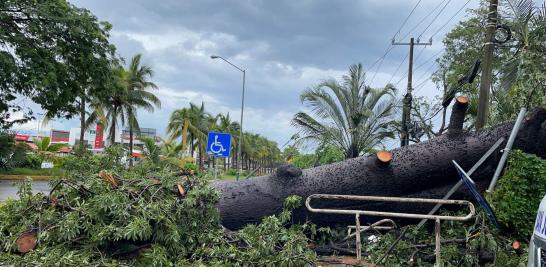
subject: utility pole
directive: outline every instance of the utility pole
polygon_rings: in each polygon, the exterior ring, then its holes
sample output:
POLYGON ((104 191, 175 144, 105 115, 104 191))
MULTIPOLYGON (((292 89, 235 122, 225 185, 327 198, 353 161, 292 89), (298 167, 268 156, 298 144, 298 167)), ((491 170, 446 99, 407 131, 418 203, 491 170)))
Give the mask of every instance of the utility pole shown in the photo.
POLYGON ((494 37, 497 25, 497 12, 498 0, 489 0, 489 7, 487 27, 485 41, 483 64, 482 71, 480 89, 478 104, 478 112, 475 124, 476 129, 483 128, 487 122, 489 103, 489 99, 491 83, 492 64, 494 45, 494 37))
POLYGON ((409 54, 409 64, 408 75, 407 92, 404 97, 403 104, 402 124, 401 139, 401 146, 405 146, 409 144, 409 139, 408 126, 410 125, 411 121, 412 92, 413 88, 412 87, 413 58, 414 45, 422 45, 426 46, 428 45, 432 45, 432 38, 426 43, 421 43, 418 39, 415 43, 413 36, 408 43, 397 43, 392 40, 392 45, 409 45, 410 49, 409 54))

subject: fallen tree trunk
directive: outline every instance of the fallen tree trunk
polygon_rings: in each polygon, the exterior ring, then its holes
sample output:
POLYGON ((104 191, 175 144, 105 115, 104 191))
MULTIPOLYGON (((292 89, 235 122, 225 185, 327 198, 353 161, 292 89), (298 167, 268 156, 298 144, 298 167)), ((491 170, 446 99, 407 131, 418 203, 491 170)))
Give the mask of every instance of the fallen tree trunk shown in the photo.
MULTIPOLYGON (((223 194, 217 206, 220 211, 223 225, 229 228, 239 228, 248 223, 258 222, 262 217, 280 212, 285 198, 291 195, 298 195, 304 198, 312 194, 337 194, 416 197, 441 198, 459 178, 450 160, 455 160, 467 171, 501 136, 507 139, 514 123, 507 123, 494 127, 474 132, 455 131, 451 130, 446 134, 424 142, 392 150, 392 159, 386 162, 376 156, 360 157, 302 171, 292 166, 279 167, 275 174, 238 181, 223 181, 212 184, 223 194)), ((514 147, 544 157, 546 156, 546 109, 540 109, 527 117, 518 135, 514 147)), ((337 202, 313 203, 314 207, 366 208, 373 210, 406 211, 428 211, 430 206, 389 204, 375 203, 337 202)), ((294 211, 296 220, 309 220, 320 225, 332 225, 345 222, 354 224, 354 217, 346 216, 309 213, 304 206, 294 211)), ((472 176, 479 186, 485 188, 492 176, 500 156, 498 152, 492 155, 472 176)), ((459 119, 453 118, 451 126, 462 126, 459 119)), ((365 220, 373 221, 373 218, 362 218, 365 220)), ((461 188, 460 193, 464 192, 467 188, 461 188)))

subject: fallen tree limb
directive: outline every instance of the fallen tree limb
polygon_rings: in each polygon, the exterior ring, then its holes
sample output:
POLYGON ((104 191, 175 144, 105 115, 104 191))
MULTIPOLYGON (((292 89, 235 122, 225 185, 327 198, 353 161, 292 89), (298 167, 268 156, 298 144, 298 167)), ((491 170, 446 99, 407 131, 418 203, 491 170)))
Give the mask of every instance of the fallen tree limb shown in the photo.
MULTIPOLYGON (((388 164, 380 164, 376 156, 360 157, 301 171, 292 166, 282 166, 272 175, 252 178, 240 181, 219 181, 212 185, 221 192, 222 196, 217 205, 220 211, 223 225, 232 229, 240 228, 248 223, 256 223, 263 217, 280 212, 284 198, 291 195, 298 195, 304 198, 315 193, 330 194, 368 195, 441 198, 459 178, 450 160, 456 160, 463 168, 468 169, 501 137, 508 137, 514 123, 507 123, 498 126, 474 132, 461 131, 456 134, 445 134, 430 140, 391 151, 392 157, 388 164)), ((527 117, 514 145, 515 148, 544 157, 546 156, 546 109, 539 109, 527 117)), ((330 207, 358 209, 399 211, 428 211, 431 207, 424 205, 405 205, 373 204, 339 201, 313 204, 318 208, 330 207)), ((302 221, 308 219, 320 225, 331 225, 354 222, 353 216, 325 215, 310 214, 305 208, 299 208, 293 212, 297 220, 302 221)), ((500 153, 494 153, 472 177, 483 190, 492 176, 496 165, 500 157, 500 153)), ((464 187, 452 198, 459 198, 465 195, 464 187)), ((363 223, 374 221, 374 218, 362 218, 363 223)))

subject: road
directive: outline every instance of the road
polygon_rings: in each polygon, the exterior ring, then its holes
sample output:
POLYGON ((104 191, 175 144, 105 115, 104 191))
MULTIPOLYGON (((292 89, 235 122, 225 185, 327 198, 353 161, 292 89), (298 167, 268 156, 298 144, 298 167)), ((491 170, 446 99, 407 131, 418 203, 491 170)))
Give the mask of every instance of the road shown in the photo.
MULTIPOLYGON (((17 196, 17 192, 18 188, 16 184, 17 182, 18 181, 4 180, 0 180, 0 202, 5 200, 8 198, 16 198, 17 196)), ((34 181, 33 184, 33 191, 34 193, 43 192, 47 194, 48 194, 50 188, 47 181, 34 181)))

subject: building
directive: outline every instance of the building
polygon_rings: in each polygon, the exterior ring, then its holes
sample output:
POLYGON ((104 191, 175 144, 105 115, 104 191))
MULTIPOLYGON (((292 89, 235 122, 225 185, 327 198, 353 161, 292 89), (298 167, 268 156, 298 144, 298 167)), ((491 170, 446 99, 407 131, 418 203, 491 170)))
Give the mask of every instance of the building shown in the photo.
MULTIPOLYGON (((138 131, 134 131, 133 134, 133 144, 141 146, 144 143, 139 139, 146 138, 150 138, 156 140, 157 138, 157 133, 156 129, 150 128, 140 128, 140 130, 138 131)), ((130 132, 128 128, 126 128, 122 130, 121 138, 124 144, 129 144, 130 136, 130 132)), ((116 142, 118 142, 117 139, 116 142)))
POLYGON ((59 143, 68 144, 70 140, 70 131, 57 130, 53 129, 50 132, 50 142, 53 143, 59 143))
MULTIPOLYGON (((107 143, 109 143, 107 138, 107 134, 103 128, 100 124, 96 124, 91 126, 84 134, 84 141, 89 149, 96 151, 102 151, 107 143)), ((150 138, 154 139, 157 143, 159 139, 157 135, 157 130, 153 128, 140 128, 140 131, 134 131, 133 136, 133 142, 136 151, 143 146, 143 142, 139 138, 150 138)), ((116 144, 121 144, 128 145, 130 138, 129 130, 130 129, 126 128, 121 131, 117 132, 114 139, 116 144)), ((69 132, 68 145, 73 146, 79 144, 80 132, 80 128, 71 128, 69 132)))
MULTIPOLYGON (((99 151, 103 151, 106 138, 102 125, 96 124, 91 126, 85 131, 84 135, 84 139, 83 141, 89 149, 99 151)), ((69 132, 68 145, 73 146, 80 144, 80 136, 81 128, 71 128, 69 132)))

